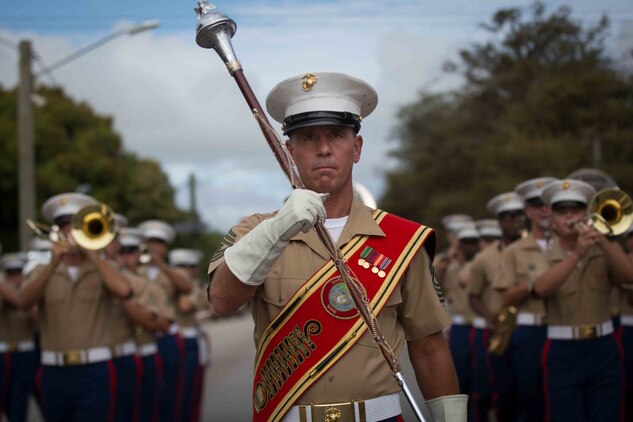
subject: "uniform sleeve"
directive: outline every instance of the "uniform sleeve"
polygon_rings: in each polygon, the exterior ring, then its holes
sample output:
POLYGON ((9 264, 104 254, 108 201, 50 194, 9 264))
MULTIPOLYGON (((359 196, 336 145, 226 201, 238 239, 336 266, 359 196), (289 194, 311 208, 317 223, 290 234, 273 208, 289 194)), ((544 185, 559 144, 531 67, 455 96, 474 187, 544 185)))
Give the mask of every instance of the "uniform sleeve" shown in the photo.
POLYGON ((238 225, 232 227, 224 237, 220 244, 212 256, 207 272, 209 281, 214 271, 224 260, 224 252, 243 237, 258 224, 265 219, 272 217, 273 214, 256 214, 249 217, 243 218, 238 225))
POLYGON ((500 264, 492 282, 492 288, 499 290, 503 290, 513 286, 516 284, 515 275, 515 254, 513 253, 513 249, 509 248, 502 252, 500 264))
POLYGON ((430 260, 425 250, 421 248, 414 258, 403 280, 401 289, 402 301, 398 309, 398 317, 403 327, 407 341, 413 341, 435 333, 447 327, 450 323, 449 317, 442 303, 443 295, 436 278, 434 277, 430 260))
POLYGON ((485 288, 485 274, 484 261, 481 254, 478 254, 475 258, 471 266, 470 271, 470 282, 468 288, 469 293, 477 296, 481 296, 485 288))

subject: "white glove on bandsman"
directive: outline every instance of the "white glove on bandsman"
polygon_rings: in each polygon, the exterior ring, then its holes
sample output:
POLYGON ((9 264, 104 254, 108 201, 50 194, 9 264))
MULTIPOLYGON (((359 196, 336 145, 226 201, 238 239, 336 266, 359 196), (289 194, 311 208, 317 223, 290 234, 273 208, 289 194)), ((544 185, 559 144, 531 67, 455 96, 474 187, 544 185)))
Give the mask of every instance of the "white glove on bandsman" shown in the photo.
POLYGON ((426 401, 426 404, 430 412, 434 422, 466 422, 467 418, 467 410, 468 396, 463 394, 457 395, 443 396, 426 401))
POLYGON ((262 284, 270 270, 285 248, 289 244, 289 240, 301 231, 308 232, 315 224, 318 218, 325 219, 326 213, 323 201, 327 198, 328 194, 321 194, 305 189, 295 189, 284 205, 273 218, 265 220, 260 223, 239 241, 224 252, 224 260, 231 271, 242 283, 253 286, 257 286, 262 284))

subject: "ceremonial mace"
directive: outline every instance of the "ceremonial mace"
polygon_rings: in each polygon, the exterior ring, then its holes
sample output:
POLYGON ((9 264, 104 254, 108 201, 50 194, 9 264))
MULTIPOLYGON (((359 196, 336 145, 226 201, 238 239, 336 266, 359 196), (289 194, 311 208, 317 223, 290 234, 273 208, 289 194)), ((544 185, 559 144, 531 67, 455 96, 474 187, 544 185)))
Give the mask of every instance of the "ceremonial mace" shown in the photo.
MULTIPOLYGON (((199 46, 208 49, 214 49, 226 65, 229 73, 235 80, 276 158, 294 189, 305 189, 297 168, 287 150, 270 124, 263 110, 243 73, 241 65, 235 54, 231 41, 237 27, 236 23, 226 15, 218 11, 214 5, 206 1, 200 1, 195 9, 198 20, 196 32, 196 41, 199 46)), ((318 220, 315 226, 318 237, 326 248, 346 285, 357 310, 371 333, 372 337, 390 368, 397 382, 420 422, 425 420, 413 397, 403 377, 399 362, 380 330, 377 322, 370 307, 369 301, 357 278, 348 265, 342 253, 333 240, 324 225, 322 220, 318 220)))

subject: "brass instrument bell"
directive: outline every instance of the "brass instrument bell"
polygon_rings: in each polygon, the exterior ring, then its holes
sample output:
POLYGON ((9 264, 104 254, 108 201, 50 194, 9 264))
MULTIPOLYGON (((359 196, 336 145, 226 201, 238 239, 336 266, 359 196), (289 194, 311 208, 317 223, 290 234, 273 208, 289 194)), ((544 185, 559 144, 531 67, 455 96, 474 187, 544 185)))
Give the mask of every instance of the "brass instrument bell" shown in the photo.
POLYGON ((76 243, 85 249, 92 250, 96 250, 103 249, 113 241, 116 236, 116 231, 115 214, 110 207, 102 203, 88 205, 79 210, 73 217, 71 224, 71 234, 76 243))
POLYGON ((617 236, 623 234, 630 228, 633 223, 633 202, 628 194, 619 189, 605 189, 596 193, 588 205, 589 224, 600 233, 611 236, 617 236))

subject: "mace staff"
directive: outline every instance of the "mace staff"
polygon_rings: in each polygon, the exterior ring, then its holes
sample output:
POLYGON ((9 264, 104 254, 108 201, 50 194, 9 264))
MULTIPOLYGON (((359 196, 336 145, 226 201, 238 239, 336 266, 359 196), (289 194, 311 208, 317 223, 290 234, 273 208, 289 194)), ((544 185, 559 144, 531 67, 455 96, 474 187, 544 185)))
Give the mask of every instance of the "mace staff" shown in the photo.
MULTIPOLYGON (((284 172, 289 179, 293 188, 305 188, 297 168, 287 150, 270 124, 242 70, 242 66, 236 56, 232 46, 231 39, 235 33, 237 26, 233 20, 224 14, 218 11, 214 5, 206 1, 200 1, 194 10, 199 20, 196 32, 196 42, 201 47, 215 50, 227 67, 228 72, 234 79, 260 127, 267 142, 284 172)), ((375 342, 419 421, 424 422, 424 418, 412 395, 405 381, 397 358, 382 334, 375 318, 370 308, 367 296, 357 284, 357 279, 352 271, 321 220, 314 225, 319 238, 328 251, 335 265, 346 285, 357 310, 370 331, 375 342)))

